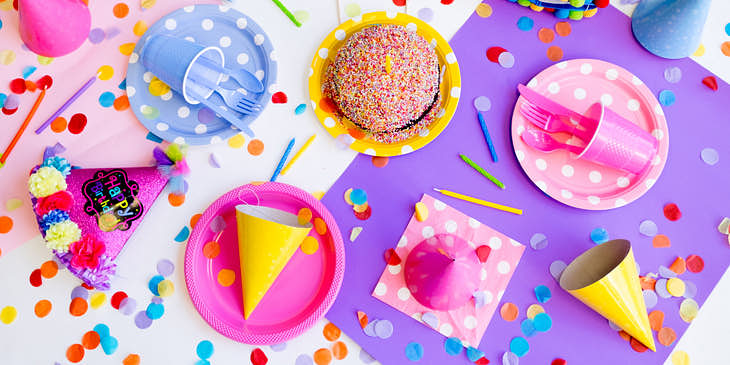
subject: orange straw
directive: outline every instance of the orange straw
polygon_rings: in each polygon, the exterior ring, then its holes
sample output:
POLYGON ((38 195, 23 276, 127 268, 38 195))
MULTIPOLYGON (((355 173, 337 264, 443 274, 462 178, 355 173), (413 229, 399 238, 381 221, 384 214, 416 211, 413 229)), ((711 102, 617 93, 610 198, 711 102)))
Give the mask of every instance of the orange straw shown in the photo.
POLYGON ((38 97, 29 113, 23 123, 6 149, 0 157, 0 168, 4 165, 10 153, 13 149, 21 137, 38 108, 45 95, 46 89, 43 89, 38 97))

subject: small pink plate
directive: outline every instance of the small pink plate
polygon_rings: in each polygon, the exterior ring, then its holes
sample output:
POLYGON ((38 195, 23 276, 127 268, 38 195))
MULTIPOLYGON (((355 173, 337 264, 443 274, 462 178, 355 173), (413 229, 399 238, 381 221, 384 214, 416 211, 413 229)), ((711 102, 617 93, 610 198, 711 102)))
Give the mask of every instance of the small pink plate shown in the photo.
POLYGON ((572 154, 564 150, 545 153, 526 145, 519 136, 527 129, 538 129, 519 113, 520 106, 525 100, 521 95, 517 101, 512 118, 511 135, 516 156, 524 171, 537 187, 551 197, 567 205, 588 210, 605 210, 623 206, 639 198, 651 188, 662 172, 668 155, 669 142, 667 125, 662 108, 650 89, 637 77, 621 67, 604 61, 592 59, 575 59, 561 62, 547 68, 530 80, 527 86, 559 103, 578 112, 584 112, 592 104, 599 101, 626 119, 637 124, 657 138, 659 142, 658 152, 650 167, 640 175, 636 175, 578 159, 572 154))
POLYGON ((239 187, 223 195, 208 207, 196 224, 188 242, 185 257, 185 281, 193 303, 204 319, 218 332, 234 340, 249 344, 264 345, 284 342, 299 335, 314 325, 328 311, 340 289, 344 272, 345 258, 343 241, 334 218, 323 204, 309 193, 290 185, 272 182, 257 185, 251 184, 239 187), (235 206, 239 204, 250 204, 276 208, 296 214, 302 207, 312 209, 313 218, 320 217, 326 222, 327 232, 321 236, 313 229, 310 235, 319 240, 319 249, 310 256, 298 249, 248 320, 244 321, 240 267, 239 263, 235 206), (203 250, 205 244, 216 239, 220 246, 220 253, 212 259, 205 256, 203 250), (232 270, 235 274, 235 280, 230 286, 223 286, 218 279, 219 272, 224 269, 232 270), (216 233, 211 230, 211 222, 221 215, 227 224, 222 232, 216 233))

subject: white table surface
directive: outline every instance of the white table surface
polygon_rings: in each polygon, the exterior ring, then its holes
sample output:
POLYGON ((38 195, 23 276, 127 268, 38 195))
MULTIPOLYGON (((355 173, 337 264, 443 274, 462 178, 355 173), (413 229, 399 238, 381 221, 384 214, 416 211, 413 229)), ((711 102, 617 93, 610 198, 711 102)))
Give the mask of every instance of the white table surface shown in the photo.
MULTIPOLYGON (((431 7, 436 15, 431 24, 449 39, 471 14, 479 0, 458 0, 446 7, 437 0, 410 0, 407 9, 394 7, 392 0, 284 0, 291 10, 308 10, 311 19, 300 29, 295 29, 270 1, 237 0, 235 6, 264 26, 276 46, 279 59, 279 87, 289 95, 289 104, 269 106, 256 124, 258 137, 267 143, 264 155, 254 157, 224 144, 192 149, 188 160, 194 172, 190 179, 190 192, 183 207, 173 208, 162 198, 156 202, 119 259, 120 273, 102 308, 89 310, 82 318, 69 316, 70 291, 79 282, 64 270, 37 289, 28 284, 29 273, 51 257, 39 236, 0 258, 0 308, 10 304, 19 310, 18 318, 9 325, 0 324, 0 364, 66 364, 65 351, 72 343, 80 343, 82 335, 98 323, 106 323, 119 341, 119 349, 113 356, 107 356, 99 349, 86 352, 83 364, 118 364, 130 353, 140 354, 143 364, 193 364, 196 360, 195 347, 203 338, 212 341, 216 350, 210 362, 220 364, 249 364, 250 351, 256 347, 231 341, 210 328, 197 313, 187 295, 182 268, 185 245, 174 242, 173 238, 192 215, 202 212, 215 198, 234 187, 250 181, 267 179, 287 142, 293 135, 301 142, 315 132, 319 137, 288 174, 281 177, 279 181, 296 185, 311 192, 326 191, 356 156, 352 151, 339 149, 319 124, 311 109, 299 117, 293 114, 293 107, 309 100, 305 80, 313 53, 323 37, 341 21, 346 20, 345 10, 349 3, 357 3, 363 12, 388 8, 415 14, 423 7, 431 7), (152 299, 146 283, 155 272, 155 264, 165 257, 177 264, 172 279, 176 287, 175 295, 165 300, 165 315, 148 329, 139 331, 134 324, 133 316, 124 316, 110 306, 108 300, 116 290, 122 290, 137 300, 139 309, 152 299), (33 306, 39 299, 48 299, 55 305, 48 317, 40 319, 33 314, 33 306), (212 169, 206 160, 212 151, 221 159, 222 169, 212 169)), ((730 275, 727 271, 675 348, 689 353, 693 364, 721 364, 730 359, 730 347, 726 345, 727 329, 730 324, 725 309, 730 301, 730 275)), ((730 58, 720 53, 720 44, 730 39, 723 29, 730 20, 730 1, 715 0, 702 38, 707 52, 694 60, 726 81, 730 81, 730 58)), ((269 364, 293 364, 300 354, 312 355, 317 349, 332 346, 322 335, 322 329, 327 322, 323 319, 307 333, 287 343, 286 350, 277 353, 268 347, 261 347, 269 358, 269 364)), ((333 364, 360 364, 359 347, 342 334, 350 354, 343 360, 335 360, 333 364)), ((614 0, 612 4, 629 14, 634 8, 614 0)), ((484 0, 488 3, 507 0, 484 0)))

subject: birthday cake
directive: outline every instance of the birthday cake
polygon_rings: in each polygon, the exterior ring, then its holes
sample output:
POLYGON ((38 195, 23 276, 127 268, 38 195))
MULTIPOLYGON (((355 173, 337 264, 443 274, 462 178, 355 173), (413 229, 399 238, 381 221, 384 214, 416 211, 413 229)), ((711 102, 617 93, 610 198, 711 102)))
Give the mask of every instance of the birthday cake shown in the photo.
POLYGON ((373 140, 383 143, 394 143, 402 141, 425 131, 441 110, 441 96, 439 91, 440 77, 438 58, 433 48, 424 38, 400 25, 376 25, 354 33, 338 51, 333 63, 328 66, 322 89, 323 94, 334 102, 341 119, 347 119, 373 140))

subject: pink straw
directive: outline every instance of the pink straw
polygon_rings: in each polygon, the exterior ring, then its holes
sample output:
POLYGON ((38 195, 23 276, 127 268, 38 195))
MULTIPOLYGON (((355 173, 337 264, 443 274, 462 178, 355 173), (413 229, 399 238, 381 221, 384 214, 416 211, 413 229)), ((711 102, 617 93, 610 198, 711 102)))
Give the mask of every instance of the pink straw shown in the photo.
POLYGON ((98 73, 91 78, 74 94, 48 119, 37 129, 35 131, 36 134, 40 134, 62 113, 77 99, 97 80, 98 73))

